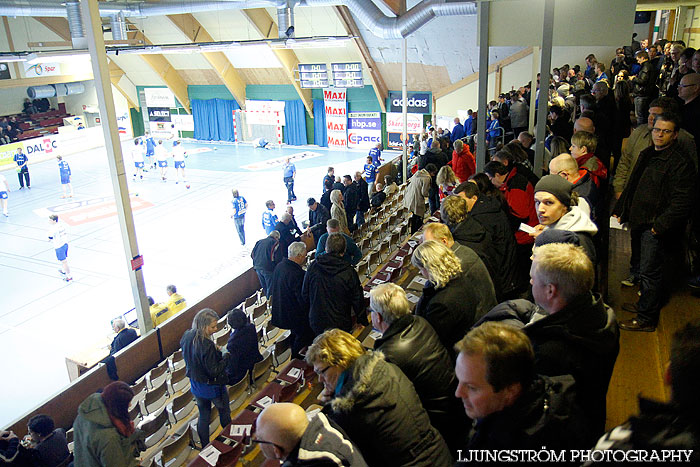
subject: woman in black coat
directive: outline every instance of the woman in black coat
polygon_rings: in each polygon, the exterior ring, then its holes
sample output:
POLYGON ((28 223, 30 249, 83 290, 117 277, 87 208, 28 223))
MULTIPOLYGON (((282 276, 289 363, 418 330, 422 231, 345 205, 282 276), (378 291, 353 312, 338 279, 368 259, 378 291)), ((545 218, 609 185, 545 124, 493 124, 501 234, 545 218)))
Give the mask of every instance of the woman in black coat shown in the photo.
POLYGON ((226 387, 227 378, 226 371, 230 357, 227 351, 223 355, 210 337, 216 332, 218 316, 214 310, 206 308, 199 311, 194 318, 192 328, 185 332, 180 342, 187 369, 186 373, 190 380, 192 393, 195 397, 199 411, 197 430, 202 448, 209 443, 209 426, 212 402, 219 412, 220 422, 223 427, 231 422, 228 393, 226 387))
POLYGON ((264 360, 259 351, 256 329, 254 324, 250 323, 245 313, 238 309, 234 309, 228 312, 227 318, 229 326, 232 328, 232 332, 228 340, 226 348, 230 354, 229 364, 226 370, 228 377, 228 384, 231 385, 240 381, 248 370, 252 372, 255 363, 264 360))

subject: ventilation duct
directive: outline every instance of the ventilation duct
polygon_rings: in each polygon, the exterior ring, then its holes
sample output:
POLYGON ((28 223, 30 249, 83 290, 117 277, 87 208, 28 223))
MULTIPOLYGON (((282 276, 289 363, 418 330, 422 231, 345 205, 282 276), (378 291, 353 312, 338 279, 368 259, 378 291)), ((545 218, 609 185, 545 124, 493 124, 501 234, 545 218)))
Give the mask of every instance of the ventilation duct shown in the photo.
POLYGON ((84 31, 79 2, 75 0, 71 0, 66 3, 66 9, 71 37, 72 45, 74 49, 83 49, 88 47, 86 36, 84 31))
POLYGON ((278 29, 278 36, 280 39, 293 38, 295 37, 294 30, 294 5, 290 4, 285 4, 277 7, 278 29))
MULTIPOLYGON (((399 39, 407 37, 434 18, 440 16, 476 15, 477 7, 475 2, 467 2, 440 0, 423 0, 400 17, 387 17, 371 0, 253 0, 231 1, 174 1, 164 0, 157 3, 98 2, 101 16, 113 16, 121 13, 126 17, 134 16, 142 17, 254 8, 274 7, 278 9, 278 22, 281 37, 293 23, 293 6, 328 6, 345 5, 372 34, 383 39, 399 39), (286 26, 282 29, 283 21, 286 26)), ((54 1, 40 0, 28 2, 24 0, 0 0, 0 16, 35 16, 68 17, 73 37, 73 26, 71 8, 78 10, 78 2, 74 0, 68 2, 64 7, 59 0, 54 1)), ((81 35, 76 37, 84 37, 81 21, 81 35)))
POLYGON ((32 99, 37 99, 59 96, 81 94, 85 92, 85 85, 81 82, 72 82, 74 83, 69 83, 50 85, 37 86, 27 87, 27 96, 32 99))
POLYGON ((112 34, 112 39, 116 41, 127 41, 127 26, 123 12, 119 12, 118 14, 110 16, 110 22, 112 34))

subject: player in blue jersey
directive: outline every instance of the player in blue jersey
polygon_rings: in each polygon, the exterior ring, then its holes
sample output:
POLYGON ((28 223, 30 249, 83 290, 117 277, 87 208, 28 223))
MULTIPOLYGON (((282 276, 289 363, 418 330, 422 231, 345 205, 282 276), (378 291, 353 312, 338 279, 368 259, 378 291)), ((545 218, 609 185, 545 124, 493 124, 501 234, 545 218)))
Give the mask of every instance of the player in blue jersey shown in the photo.
POLYGON ((247 200, 242 196, 240 196, 237 189, 232 189, 232 196, 233 194, 232 205, 233 211, 230 217, 234 219, 236 229, 238 234, 241 245, 245 245, 245 232, 244 230, 245 216, 247 209, 247 200))
POLYGON ((135 181, 138 177, 143 180, 144 162, 143 146, 140 139, 136 138, 134 141, 134 147, 132 148, 131 155, 134 164, 135 170, 133 177, 135 181))
POLYGON ((376 167, 380 166, 383 160, 381 157, 381 153, 382 145, 381 143, 377 143, 377 145, 369 151, 369 156, 372 157, 372 162, 376 167))
POLYGON ((68 163, 62 159, 62 156, 57 156, 60 177, 63 191, 61 198, 72 198, 74 195, 72 186, 71 181, 71 171, 70 167, 68 163), (69 190, 70 194, 67 194, 69 190))
POLYGON ((272 200, 268 200, 266 203, 267 210, 263 212, 262 217, 262 224, 267 236, 274 230, 276 223, 277 225, 278 220, 277 216, 274 214, 275 204, 272 200))
POLYGON ((146 132, 144 141, 146 148, 146 160, 149 164, 149 167, 156 168, 156 163, 152 159, 155 153, 156 143, 154 139, 149 132, 146 132))
POLYGON ((374 193, 374 188, 376 179, 377 171, 377 167, 373 162, 372 156, 368 156, 366 164, 364 166, 363 173, 366 181, 368 185, 368 196, 371 197, 374 193))

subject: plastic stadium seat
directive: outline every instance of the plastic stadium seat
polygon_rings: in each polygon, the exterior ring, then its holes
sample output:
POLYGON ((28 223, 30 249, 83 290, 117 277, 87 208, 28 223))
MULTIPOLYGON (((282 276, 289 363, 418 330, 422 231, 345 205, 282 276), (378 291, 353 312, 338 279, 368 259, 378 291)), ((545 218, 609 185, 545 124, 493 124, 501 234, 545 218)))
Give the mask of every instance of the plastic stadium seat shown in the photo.
POLYGON ((181 369, 174 371, 170 380, 170 385, 171 393, 175 394, 183 391, 189 389, 190 385, 189 379, 186 375, 186 368, 181 368, 181 369))
POLYGON ((266 358, 261 361, 256 363, 253 368, 253 387, 258 388, 267 381, 267 380, 272 371, 273 354, 269 353, 266 358))
POLYGON ((185 464, 190 454, 193 450, 192 445, 192 438, 191 433, 188 429, 184 434, 175 440, 164 445, 163 446, 161 452, 161 465, 169 467, 178 467, 185 464))
POLYGON ((161 385, 146 393, 143 403, 147 414, 152 414, 156 412, 162 408, 166 403, 168 399, 168 393, 167 389, 166 380, 163 380, 161 385))
POLYGON ((228 387, 228 391, 230 406, 232 412, 240 407, 246 400, 249 393, 250 376, 249 372, 245 372, 247 373, 242 377, 240 381, 228 387))
POLYGON ((194 410, 196 406, 196 402, 192 394, 188 388, 184 393, 174 398, 171 404, 167 407, 171 417, 172 422, 176 423, 188 417, 194 410))
POLYGON ((170 425, 167 412, 164 408, 156 417, 149 421, 142 423, 139 428, 144 431, 146 437, 145 442, 147 448, 154 446, 164 438, 170 425))

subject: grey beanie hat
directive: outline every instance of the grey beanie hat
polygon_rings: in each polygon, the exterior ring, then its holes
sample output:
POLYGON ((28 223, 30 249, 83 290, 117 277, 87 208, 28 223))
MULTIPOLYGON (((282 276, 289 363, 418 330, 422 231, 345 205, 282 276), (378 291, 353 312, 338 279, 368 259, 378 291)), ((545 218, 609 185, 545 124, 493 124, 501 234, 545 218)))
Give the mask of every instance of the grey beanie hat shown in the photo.
POLYGON ((571 207, 571 197, 574 185, 564 178, 558 175, 552 175, 546 175, 539 180, 535 187, 535 193, 541 191, 547 192, 553 195, 563 204, 568 207, 571 207))

